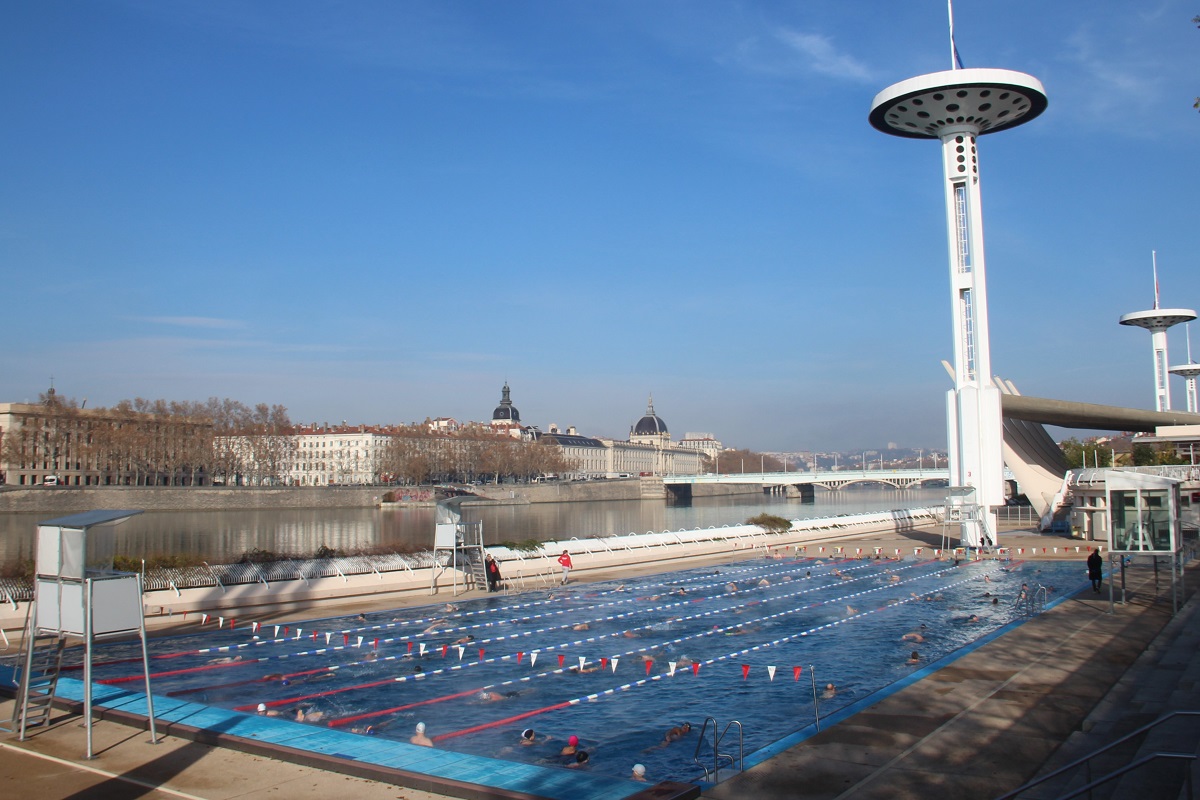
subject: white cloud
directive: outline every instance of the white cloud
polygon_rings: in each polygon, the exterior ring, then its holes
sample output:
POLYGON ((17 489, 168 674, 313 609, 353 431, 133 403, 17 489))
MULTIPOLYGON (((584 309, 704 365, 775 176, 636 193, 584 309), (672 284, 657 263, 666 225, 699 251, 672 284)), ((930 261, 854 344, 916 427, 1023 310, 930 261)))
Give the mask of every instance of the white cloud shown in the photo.
POLYGON ((820 74, 851 81, 872 81, 873 77, 870 69, 864 64, 845 52, 838 51, 831 38, 823 35, 782 28, 776 32, 777 38, 793 51, 801 56, 810 70, 820 74))

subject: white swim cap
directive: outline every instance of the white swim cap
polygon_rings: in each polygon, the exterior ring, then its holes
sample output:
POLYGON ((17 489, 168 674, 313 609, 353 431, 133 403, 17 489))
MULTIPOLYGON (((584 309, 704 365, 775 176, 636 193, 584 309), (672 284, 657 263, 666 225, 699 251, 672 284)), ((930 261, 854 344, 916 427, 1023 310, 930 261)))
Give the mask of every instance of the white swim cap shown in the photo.
POLYGON ((645 776, 646 769, 644 765, 639 763, 634 765, 633 770, 634 775, 645 776))
POLYGON ((418 722, 416 726, 416 731, 418 734, 422 734, 425 732, 426 726, 424 722, 418 722))
POLYGON ((257 707, 257 711, 260 712, 264 712, 268 709, 265 703, 259 703, 257 707))

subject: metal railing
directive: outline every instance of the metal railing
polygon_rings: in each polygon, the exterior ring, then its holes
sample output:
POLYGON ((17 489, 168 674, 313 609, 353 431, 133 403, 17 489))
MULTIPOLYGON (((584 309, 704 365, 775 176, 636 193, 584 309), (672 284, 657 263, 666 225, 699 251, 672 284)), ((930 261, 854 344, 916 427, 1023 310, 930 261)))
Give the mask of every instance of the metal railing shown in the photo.
POLYGON ((713 782, 720 781, 720 768, 727 763, 729 768, 741 771, 744 760, 744 740, 742 723, 737 720, 730 721, 723 730, 719 730, 719 725, 714 717, 706 717, 702 726, 694 754, 694 762, 704 771, 704 780, 713 782), (721 743, 736 725, 738 754, 721 752, 721 743), (712 769, 710 770, 701 759, 701 751, 704 750, 704 757, 708 756, 705 737, 711 726, 712 734, 712 769))
MULTIPOLYGON (((1173 711, 1115 740, 1083 757, 1027 783, 1008 793, 1000 796, 995 800, 1010 800, 1029 790, 1046 782, 1074 771, 1083 767, 1086 785, 1080 789, 1058 800, 1063 800, 1080 794, 1141 766, 1146 762, 1162 757, 1175 758, 1181 757, 1195 759, 1196 755, 1163 753, 1158 752, 1130 764, 1099 779, 1092 779, 1091 760, 1115 748, 1149 732, 1161 725, 1177 717, 1200 717, 1200 711, 1173 711)), ((1192 797, 1191 773, 1189 769, 1187 779, 1188 798, 1192 797)))

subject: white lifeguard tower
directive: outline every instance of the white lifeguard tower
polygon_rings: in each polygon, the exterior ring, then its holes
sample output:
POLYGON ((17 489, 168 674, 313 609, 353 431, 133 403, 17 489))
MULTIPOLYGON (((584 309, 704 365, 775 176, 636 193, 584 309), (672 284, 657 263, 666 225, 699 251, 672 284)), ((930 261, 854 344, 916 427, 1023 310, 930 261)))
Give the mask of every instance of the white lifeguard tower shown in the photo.
MULTIPOLYGON (((1146 556, 1153 557, 1156 571, 1159 557, 1168 556, 1171 566, 1173 607, 1176 612, 1179 606, 1176 571, 1182 575, 1183 562, 1180 556, 1182 548, 1182 532, 1180 518, 1180 481, 1174 478, 1121 469, 1105 470, 1105 498, 1108 526, 1109 559, 1120 564, 1123 590, 1124 584, 1124 566, 1128 557, 1146 556)), ((1114 590, 1111 580, 1110 592, 1114 590)))
POLYGON ((1152 309, 1129 313, 1120 317, 1119 322, 1122 325, 1144 328, 1151 333, 1152 352, 1155 388, 1155 407, 1157 411, 1170 411, 1171 405, 1168 364, 1167 330, 1177 324, 1189 322, 1198 316, 1193 309, 1176 308, 1170 309, 1160 308, 1157 273, 1156 252, 1152 251, 1152 263, 1154 278, 1154 303, 1152 309))
POLYGON ((30 726, 48 722, 61 666, 62 653, 69 637, 80 637, 84 645, 83 679, 87 758, 92 758, 92 670, 94 642, 99 639, 136 634, 140 637, 151 742, 157 742, 150 682, 140 574, 114 570, 115 526, 142 512, 135 510, 96 510, 38 523, 33 603, 29 605, 17 678, 17 699, 13 714, 13 728, 23 741, 30 726))
POLYGON ((437 593, 437 580, 448 569, 452 574, 452 591, 454 596, 469 589, 467 576, 477 589, 487 585, 485 567, 485 555, 483 541, 482 522, 462 522, 461 502, 474 497, 455 497, 438 502, 435 509, 434 560, 431 581, 431 595, 437 593), (443 558, 448 562, 444 565, 443 558))
POLYGON ((953 388, 947 395, 947 424, 950 485, 976 488, 980 513, 979 524, 962 522, 962 540, 965 547, 996 543, 996 507, 1005 501, 1002 446, 1003 434, 1000 392, 994 382, 991 366, 979 166, 977 147, 978 137, 1016 127, 1039 116, 1048 105, 1043 85, 1031 75, 1003 69, 961 68, 954 45, 951 19, 951 70, 918 76, 890 86, 874 98, 869 117, 870 124, 881 132, 905 138, 940 140, 942 152, 951 289, 950 295, 954 337, 953 388))

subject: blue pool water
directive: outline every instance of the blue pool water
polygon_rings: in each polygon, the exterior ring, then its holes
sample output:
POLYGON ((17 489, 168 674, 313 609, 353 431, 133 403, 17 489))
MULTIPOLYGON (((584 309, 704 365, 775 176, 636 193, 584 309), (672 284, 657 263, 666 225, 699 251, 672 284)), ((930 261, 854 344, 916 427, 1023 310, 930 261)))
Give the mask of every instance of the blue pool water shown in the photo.
MULTIPOLYGON (((375 740, 407 740, 421 721, 438 748, 528 763, 564 764, 559 751, 574 734, 591 757, 587 770, 625 778, 634 763, 643 763, 651 780, 697 780, 702 772, 692 759, 703 719, 743 724, 746 754, 760 750, 879 691, 1021 618, 1021 586, 1046 587, 1051 601, 1080 587, 1085 571, 1074 562, 986 561, 783 559, 758 558, 727 565, 542 591, 353 616, 310 620, 290 618, 253 627, 213 617, 190 633, 150 642, 153 693, 255 714, 261 702, 270 714, 292 719, 302 711, 307 724, 358 732, 375 740), (688 721, 695 727, 688 735, 664 745, 664 733, 688 721), (534 729, 537 744, 521 746, 521 731, 534 729)), ((123 643, 98 647, 95 681, 135 689, 143 688, 137 646, 123 643)))

